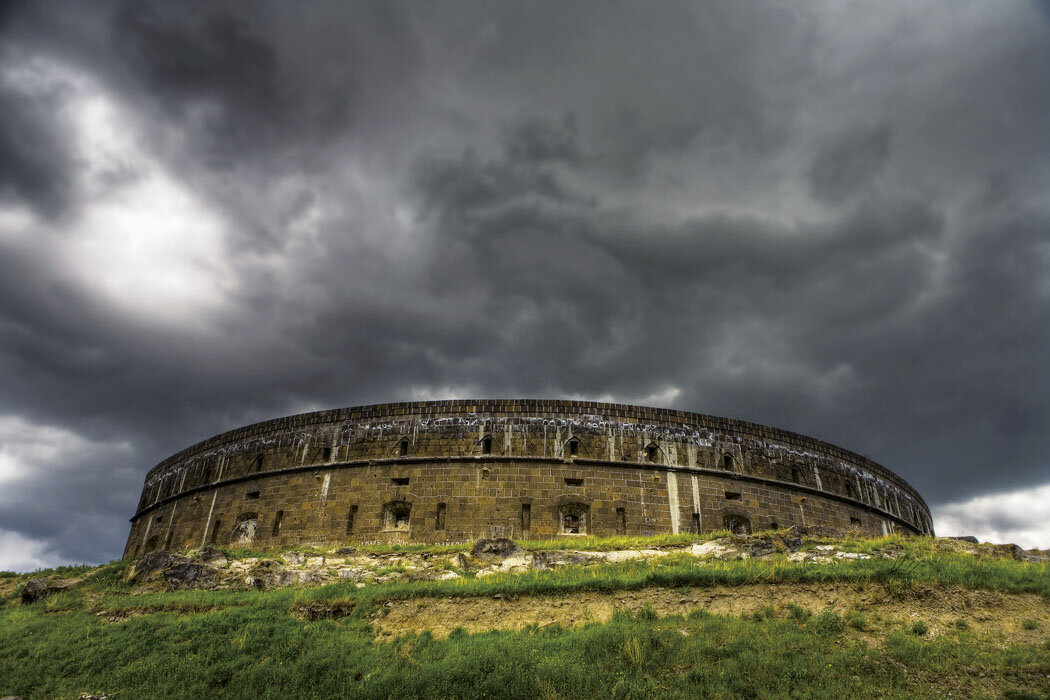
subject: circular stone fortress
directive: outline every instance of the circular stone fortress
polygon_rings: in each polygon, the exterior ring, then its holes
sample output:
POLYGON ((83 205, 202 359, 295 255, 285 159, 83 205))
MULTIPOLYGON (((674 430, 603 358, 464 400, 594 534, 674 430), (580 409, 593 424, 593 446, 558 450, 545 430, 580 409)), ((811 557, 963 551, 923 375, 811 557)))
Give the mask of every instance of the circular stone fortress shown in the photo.
POLYGON ((738 533, 794 526, 829 526, 874 535, 892 533, 933 534, 929 510, 921 495, 896 474, 860 455, 810 437, 749 422, 682 411, 583 401, 507 400, 450 400, 372 405, 308 413, 258 423, 217 435, 167 458, 148 473, 124 552, 125 556, 217 544, 264 549, 306 544, 335 545, 352 542, 462 542, 484 537, 540 539, 586 535, 647 535, 728 529, 738 533))

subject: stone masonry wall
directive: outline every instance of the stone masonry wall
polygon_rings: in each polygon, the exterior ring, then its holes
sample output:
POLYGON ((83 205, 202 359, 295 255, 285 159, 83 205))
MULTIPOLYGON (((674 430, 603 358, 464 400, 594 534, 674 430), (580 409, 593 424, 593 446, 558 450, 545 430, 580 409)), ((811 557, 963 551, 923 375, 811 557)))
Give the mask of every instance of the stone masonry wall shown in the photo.
POLYGON ((262 549, 301 544, 373 541, 464 541, 494 535, 533 539, 580 534, 653 534, 730 528, 755 530, 799 524, 851 527, 871 534, 932 532, 929 511, 919 494, 899 476, 861 456, 812 438, 756 424, 686 412, 592 402, 590 401, 436 401, 378 405, 303 414, 252 425, 207 439, 161 462, 148 473, 124 554, 135 555, 153 549, 241 543, 262 549))

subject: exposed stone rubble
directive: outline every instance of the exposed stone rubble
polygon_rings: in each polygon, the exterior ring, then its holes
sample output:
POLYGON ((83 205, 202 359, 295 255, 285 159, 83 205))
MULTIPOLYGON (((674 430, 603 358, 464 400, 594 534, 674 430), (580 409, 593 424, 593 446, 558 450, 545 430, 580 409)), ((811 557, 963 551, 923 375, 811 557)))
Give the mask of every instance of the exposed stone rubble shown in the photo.
POLYGON ((27 582, 21 594, 21 599, 23 603, 30 604, 44 599, 53 594, 61 592, 75 585, 79 580, 65 580, 55 577, 47 577, 43 578, 32 579, 27 582))
MULTIPOLYGON (((693 556, 699 567, 712 560, 758 558, 780 555, 790 562, 816 565, 842 563, 878 557, 896 559, 903 550, 891 543, 870 552, 849 552, 848 542, 828 539, 824 530, 789 529, 771 533, 724 537, 696 544, 616 551, 550 550, 527 551, 511 540, 503 538, 478 540, 469 552, 446 554, 431 552, 393 553, 370 553, 346 546, 324 554, 316 551, 290 551, 234 560, 212 546, 183 553, 155 552, 141 558, 130 569, 127 577, 139 590, 222 589, 248 589, 269 590, 295 586, 314 586, 341 582, 354 584, 358 588, 394 581, 440 581, 471 577, 479 578, 563 567, 614 564, 637 560, 652 560, 672 555, 693 556)), ((1035 550, 1026 551, 1016 545, 984 545, 954 538, 937 538, 938 546, 991 559, 1011 558, 1021 561, 1050 561, 1049 553, 1035 550)), ((30 604, 67 589, 82 580, 50 577, 29 580, 21 593, 23 603, 30 604)), ((303 617, 319 614, 315 611, 302 610, 303 617)))

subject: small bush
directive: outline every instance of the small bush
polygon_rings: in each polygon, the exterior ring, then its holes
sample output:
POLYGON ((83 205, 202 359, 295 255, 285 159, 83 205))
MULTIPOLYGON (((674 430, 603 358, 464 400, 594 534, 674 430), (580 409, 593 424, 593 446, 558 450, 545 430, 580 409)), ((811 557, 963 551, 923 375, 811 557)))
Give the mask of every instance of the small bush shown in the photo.
POLYGON ((808 620, 812 616, 812 612, 796 604, 793 603, 788 605, 788 618, 793 620, 802 621, 808 620))
POLYGON ((963 631, 967 630, 971 627, 966 620, 961 618, 959 618, 954 621, 954 625, 957 630, 963 631))
POLYGON ((924 636, 929 630, 928 624, 922 620, 917 620, 912 624, 910 628, 910 632, 914 635, 919 636, 924 636))
POLYGON ((648 622, 656 621, 659 617, 658 613, 651 603, 649 603, 638 612, 638 619, 644 621, 650 621, 648 622))
POLYGON ((1022 625, 1023 629, 1028 630, 1036 630, 1039 626, 1039 622, 1033 619, 1026 619, 1022 621, 1022 625))
POLYGON ((848 625, 853 628, 862 631, 866 631, 869 627, 867 616, 862 611, 856 610, 852 610, 847 613, 845 620, 848 625))
POLYGON ((842 618, 831 606, 827 607, 814 617, 812 623, 815 630, 820 634, 830 636, 840 634, 845 630, 845 624, 842 618))

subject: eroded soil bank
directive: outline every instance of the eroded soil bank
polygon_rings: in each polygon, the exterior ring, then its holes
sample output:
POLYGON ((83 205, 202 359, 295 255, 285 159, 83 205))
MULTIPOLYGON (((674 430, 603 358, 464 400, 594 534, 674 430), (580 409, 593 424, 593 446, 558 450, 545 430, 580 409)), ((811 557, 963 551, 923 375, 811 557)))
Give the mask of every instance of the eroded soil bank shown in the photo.
POLYGON ((935 635, 963 621, 977 633, 997 635, 1007 642, 1041 643, 1050 624, 1050 606, 1043 597, 1033 594, 1014 594, 921 584, 893 592, 876 583, 858 587, 848 584, 760 584, 728 587, 696 588, 652 588, 612 592, 581 592, 553 596, 422 598, 385 601, 373 618, 377 637, 393 636, 430 630, 435 637, 443 638, 459 626, 472 634, 492 630, 519 630, 533 624, 543 627, 555 624, 568 627, 608 621, 616 610, 639 611, 651 605, 660 616, 685 615, 698 608, 714 614, 745 615, 773 607, 778 617, 784 617, 792 604, 816 612, 830 606, 843 615, 854 610, 864 616, 873 632, 901 623, 909 624, 922 619, 929 627, 929 634, 935 635), (1037 621, 1037 629, 1024 630, 1023 620, 1037 621))

